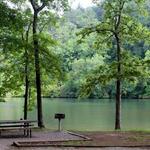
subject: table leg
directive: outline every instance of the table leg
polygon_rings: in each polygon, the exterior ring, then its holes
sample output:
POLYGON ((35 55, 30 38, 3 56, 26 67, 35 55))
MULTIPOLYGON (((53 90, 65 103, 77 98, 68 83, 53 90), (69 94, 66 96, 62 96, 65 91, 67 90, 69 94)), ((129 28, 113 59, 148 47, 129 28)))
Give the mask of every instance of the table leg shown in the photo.
POLYGON ((32 132, 30 128, 30 139, 32 136, 32 132))

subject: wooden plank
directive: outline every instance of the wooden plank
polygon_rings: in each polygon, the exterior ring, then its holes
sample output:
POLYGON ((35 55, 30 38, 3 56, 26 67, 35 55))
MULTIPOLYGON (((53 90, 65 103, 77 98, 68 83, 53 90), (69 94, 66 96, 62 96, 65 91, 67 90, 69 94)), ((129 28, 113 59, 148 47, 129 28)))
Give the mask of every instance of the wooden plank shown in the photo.
POLYGON ((15 127, 27 127, 34 126, 34 124, 14 124, 10 125, 9 123, 9 125, 7 124, 5 125, 0 125, 0 128, 15 127))
POLYGON ((16 130, 24 130, 24 135, 26 136, 30 136, 31 138, 32 134, 32 129, 33 129, 35 128, 33 123, 37 123, 37 120, 1 120, 0 123, 0 135, 1 135, 3 131, 16 130))
POLYGON ((23 130, 24 130, 28 129, 26 130, 31 129, 35 129, 37 127, 10 127, 8 128, 0 128, 0 131, 9 130, 20 130, 18 129, 23 130))
POLYGON ((38 121, 36 120, 2 120, 1 119, 0 124, 6 124, 19 123, 36 123, 38 121))
POLYGON ((29 126, 30 127, 14 127, 4 128, 0 128, 0 136, 2 136, 2 132, 4 131, 15 130, 24 130, 24 136, 29 136, 31 139, 32 135, 32 129, 37 129, 37 127, 33 127, 29 126))

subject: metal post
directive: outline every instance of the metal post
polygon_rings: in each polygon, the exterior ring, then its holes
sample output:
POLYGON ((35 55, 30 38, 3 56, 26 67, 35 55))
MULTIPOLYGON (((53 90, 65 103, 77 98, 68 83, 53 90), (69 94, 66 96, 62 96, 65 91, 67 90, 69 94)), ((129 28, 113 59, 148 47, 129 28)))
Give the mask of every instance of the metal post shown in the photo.
POLYGON ((58 124, 58 131, 61 131, 61 119, 58 119, 59 123, 58 124))

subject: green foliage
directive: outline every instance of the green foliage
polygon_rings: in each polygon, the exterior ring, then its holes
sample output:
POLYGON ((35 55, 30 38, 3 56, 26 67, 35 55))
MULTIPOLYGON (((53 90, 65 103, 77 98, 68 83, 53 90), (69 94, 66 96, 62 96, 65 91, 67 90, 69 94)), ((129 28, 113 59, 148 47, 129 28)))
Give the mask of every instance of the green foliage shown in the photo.
MULTIPOLYGON (((7 3, 0 3, 1 8, 4 8, 0 12, 4 18, 4 22, 1 21, 0 32, 0 39, 1 59, 0 59, 2 63, 1 67, 1 72, 0 77, 1 75, 0 90, 0 96, 4 97, 7 93, 11 93, 13 95, 24 95, 24 81, 26 73, 29 78, 30 91, 29 98, 30 98, 29 109, 31 109, 34 103, 35 99, 35 79, 34 60, 34 56, 32 39, 31 35, 32 21, 32 10, 27 6, 25 1, 19 1, 11 0, 13 6, 15 6, 13 9, 8 6, 9 2, 7 3), (28 73, 25 72, 25 68, 26 58, 28 58, 28 73), (11 17, 13 14, 14 18, 11 17)), ((39 39, 40 45, 39 44, 40 59, 42 70, 42 76, 43 94, 48 93, 47 91, 50 84, 56 83, 56 81, 64 79, 64 75, 62 71, 61 65, 61 61, 57 55, 54 51, 55 47, 57 43, 48 32, 49 26, 55 26, 58 16, 51 12, 47 10, 41 12, 39 16, 38 29, 39 34, 37 34, 37 38, 39 39), (45 31, 45 33, 41 32, 45 31)), ((47 2, 51 1, 40 1, 48 6, 49 6, 47 2)), ((62 1, 62 5, 67 5, 66 1, 62 1)), ((53 3, 51 6, 58 5, 53 3)), ((61 4, 59 1, 59 8, 61 4)), ((63 6, 64 9, 67 6, 63 6)))
MULTIPOLYGON (((142 0, 138 1, 122 0, 106 0, 101 4, 97 1, 100 5, 85 9, 80 7, 75 10, 69 10, 68 12, 62 13, 64 10, 68 9, 67 1, 62 0, 44 1, 35 1, 40 7, 44 2, 48 9, 44 9, 39 15, 38 30, 37 38, 39 39, 41 71, 42 71, 42 87, 43 95, 55 97, 78 97, 81 90, 81 96, 95 97, 99 98, 115 96, 115 83, 116 78, 120 78, 122 81, 122 94, 126 97, 138 97, 149 96, 149 72, 150 54, 148 50, 150 41, 149 40, 150 34, 149 30, 150 24, 150 20, 149 16, 150 10, 148 3, 148 0, 144 6, 142 0), (116 68, 118 64, 115 51, 116 47, 114 35, 115 27, 120 5, 125 3, 125 7, 122 11, 122 15, 121 24, 118 29, 119 34, 121 41, 122 50, 120 63, 122 67, 121 73, 118 75, 116 68)), ((0 55, 0 70, 0 95, 3 96, 10 92, 14 95, 23 95, 24 87, 24 80, 25 50, 27 49, 29 60, 29 68, 28 75, 30 79, 30 84, 31 88, 30 93, 30 104, 33 106, 35 95, 34 55, 33 50, 31 33, 32 25, 32 15, 33 11, 26 5, 25 0, 10 0, 16 7, 11 8, 7 5, 6 1, 0 2, 0 55), (29 29, 28 41, 26 38, 27 30, 29 29)))
POLYGON ((125 50, 121 51, 126 48, 126 44, 131 45, 143 39, 147 39, 148 38, 150 34, 149 29, 143 26, 143 24, 138 21, 132 14, 131 8, 136 10, 137 9, 139 4, 143 2, 144 1, 131 1, 133 2, 126 0, 123 1, 119 0, 106 0, 103 4, 104 12, 104 16, 102 21, 96 25, 84 28, 79 34, 81 38, 79 42, 82 43, 84 39, 90 35, 91 33, 95 33, 97 34, 97 38, 95 39, 95 43, 96 47, 101 47, 101 45, 105 42, 108 46, 109 47, 117 49, 116 54, 115 52, 116 58, 109 64, 105 63, 105 65, 100 67, 94 71, 91 75, 87 77, 85 85, 81 88, 82 90, 82 94, 80 95, 88 95, 89 97, 90 93, 94 90, 95 85, 100 84, 104 85, 108 82, 112 80, 117 80, 124 81, 126 80, 131 81, 135 81, 140 77, 144 78, 145 77, 149 77, 149 71, 144 69, 146 69, 146 67, 142 59, 132 55, 132 54, 125 50))

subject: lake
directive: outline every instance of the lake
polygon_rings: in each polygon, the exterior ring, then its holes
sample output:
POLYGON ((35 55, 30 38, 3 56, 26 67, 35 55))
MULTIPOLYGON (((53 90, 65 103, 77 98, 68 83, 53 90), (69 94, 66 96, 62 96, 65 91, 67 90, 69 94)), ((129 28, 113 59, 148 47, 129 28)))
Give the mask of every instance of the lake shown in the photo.
MULTIPOLYGON (((114 128, 115 106, 115 102, 114 100, 102 99, 98 100, 98 99, 87 100, 65 99, 52 99, 44 98, 43 101, 43 114, 45 126, 51 129, 57 129, 58 121, 54 118, 54 114, 57 113, 65 113, 66 117, 62 122, 63 128, 68 130, 95 131, 113 130, 114 128)), ((124 130, 150 130, 150 100, 134 100, 130 99, 132 100, 122 100, 122 122, 121 122, 123 131, 124 130)), ((20 98, 16 99, 13 98, 12 100, 8 100, 7 102, 0 102, 0 119, 2 120, 15 119, 20 119, 23 115, 23 102, 20 98)), ((36 109, 32 110, 34 111, 29 112, 29 119, 36 119, 36 109)))

